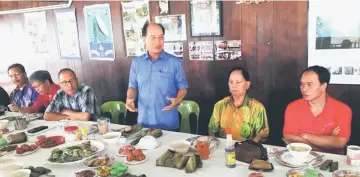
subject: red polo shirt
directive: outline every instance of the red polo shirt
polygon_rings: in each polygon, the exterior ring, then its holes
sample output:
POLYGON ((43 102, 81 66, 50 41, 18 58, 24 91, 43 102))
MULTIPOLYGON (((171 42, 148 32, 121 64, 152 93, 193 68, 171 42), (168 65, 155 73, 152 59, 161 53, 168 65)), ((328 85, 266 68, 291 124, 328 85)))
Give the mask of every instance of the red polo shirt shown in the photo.
POLYGON ((49 104, 53 99, 57 92, 60 88, 57 84, 52 84, 50 90, 49 94, 41 95, 37 98, 37 100, 31 108, 30 106, 31 111, 34 112, 38 112, 42 110, 43 109, 45 110, 49 104))
POLYGON ((350 108, 345 104, 327 95, 327 100, 325 106, 323 110, 319 115, 315 117, 311 111, 310 107, 305 99, 299 99, 293 102, 288 105, 285 114, 285 120, 283 130, 283 134, 301 135, 299 133, 308 133, 322 135, 331 135, 333 130, 338 126, 340 127, 340 132, 336 136, 345 138, 349 140, 351 133, 351 128, 352 112, 350 108))

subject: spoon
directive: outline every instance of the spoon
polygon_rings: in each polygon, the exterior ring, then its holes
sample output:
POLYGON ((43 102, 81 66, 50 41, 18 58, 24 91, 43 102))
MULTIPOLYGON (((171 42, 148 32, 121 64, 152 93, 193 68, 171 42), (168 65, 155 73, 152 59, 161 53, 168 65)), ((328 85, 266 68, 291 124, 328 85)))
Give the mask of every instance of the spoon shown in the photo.
POLYGON ((292 148, 294 148, 289 144, 291 143, 288 143, 283 137, 282 139, 283 141, 292 148))

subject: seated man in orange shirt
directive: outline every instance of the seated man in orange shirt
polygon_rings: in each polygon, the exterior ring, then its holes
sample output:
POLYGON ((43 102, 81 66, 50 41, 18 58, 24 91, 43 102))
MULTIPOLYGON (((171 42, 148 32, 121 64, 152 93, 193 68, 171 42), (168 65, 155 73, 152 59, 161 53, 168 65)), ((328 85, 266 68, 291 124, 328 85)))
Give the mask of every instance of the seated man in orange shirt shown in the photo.
POLYGON ((283 136, 289 143, 296 142, 301 142, 312 146, 313 150, 332 153, 343 154, 344 152, 345 146, 348 141, 351 134, 351 129, 352 111, 347 105, 327 95, 326 90, 330 80, 330 73, 326 68, 319 66, 313 66, 304 70, 301 77, 301 85, 300 87, 303 98, 297 100, 289 104, 286 109, 285 116, 285 120, 283 130, 283 136))
POLYGON ((39 96, 35 102, 31 107, 27 107, 21 108, 16 105, 14 105, 10 106, 10 108, 13 112, 18 110, 23 113, 25 113, 44 112, 47 107, 60 88, 57 84, 54 83, 49 72, 44 70, 40 70, 35 72, 30 76, 30 83, 35 90, 39 93, 39 96))

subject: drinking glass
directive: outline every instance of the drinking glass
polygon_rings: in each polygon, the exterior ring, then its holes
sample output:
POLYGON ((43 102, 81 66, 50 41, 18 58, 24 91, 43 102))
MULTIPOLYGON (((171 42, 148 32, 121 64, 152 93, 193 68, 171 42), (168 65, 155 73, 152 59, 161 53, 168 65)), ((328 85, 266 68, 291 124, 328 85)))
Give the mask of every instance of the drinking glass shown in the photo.
POLYGON ((204 160, 208 159, 210 154, 210 146, 209 141, 203 140, 198 140, 196 145, 197 149, 197 151, 201 159, 204 160))
POLYGON ((108 132, 109 130, 110 119, 105 117, 101 117, 97 119, 98 126, 99 132, 100 134, 104 134, 108 132))

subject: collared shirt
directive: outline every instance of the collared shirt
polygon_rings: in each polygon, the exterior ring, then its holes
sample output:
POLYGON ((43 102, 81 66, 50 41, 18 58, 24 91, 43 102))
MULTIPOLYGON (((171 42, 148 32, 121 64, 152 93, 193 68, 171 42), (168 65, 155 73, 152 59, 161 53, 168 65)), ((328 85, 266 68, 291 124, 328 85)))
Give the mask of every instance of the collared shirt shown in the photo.
POLYGON ((299 136, 302 133, 308 133, 320 135, 332 135, 332 131, 339 126, 341 131, 335 136, 339 137, 343 137, 349 140, 351 133, 352 110, 345 104, 327 95, 327 98, 325 106, 320 114, 316 116, 314 116, 308 103, 305 99, 301 98, 289 104, 286 109, 285 114, 285 118, 283 130, 283 134, 290 134, 299 136))
POLYGON ((65 109, 71 110, 77 112, 89 112, 91 115, 91 120, 95 121, 96 117, 101 115, 100 114, 100 107, 98 106, 96 97, 93 91, 89 86, 85 85, 80 85, 78 88, 76 93, 71 96, 67 95, 63 90, 59 90, 53 99, 50 103, 45 112, 51 112, 60 113, 65 109))
POLYGON ((26 85, 22 88, 18 88, 18 87, 13 90, 10 95, 10 102, 13 104, 15 104, 20 107, 29 107, 33 105, 37 99, 39 95, 37 91, 31 86, 30 85, 26 85))
POLYGON ((166 98, 171 97, 176 98, 179 89, 184 89, 188 88, 187 80, 184 73, 182 63, 183 65, 183 60, 163 51, 156 61, 153 61, 147 53, 134 59, 131 66, 129 81, 129 88, 137 89, 138 93, 138 123, 150 128, 158 128, 170 130, 179 128, 179 123, 177 107, 169 111, 162 111, 163 108, 171 104, 171 102, 166 98))
POLYGON ((221 137, 225 137, 226 136, 224 132, 226 128, 231 128, 232 132, 232 138, 236 140, 240 140, 251 139, 257 142, 261 142, 265 141, 269 134, 269 129, 266 111, 263 105, 258 101, 246 95, 242 105, 238 107, 235 106, 233 102, 233 97, 229 96, 219 101, 215 104, 213 113, 209 123, 209 132, 214 133, 219 132, 221 137))
POLYGON ((39 95, 38 99, 36 101, 33 106, 30 107, 31 111, 34 112, 42 112, 47 108, 49 104, 53 99, 57 92, 60 88, 57 84, 52 84, 50 90, 49 94, 41 95, 39 95))

